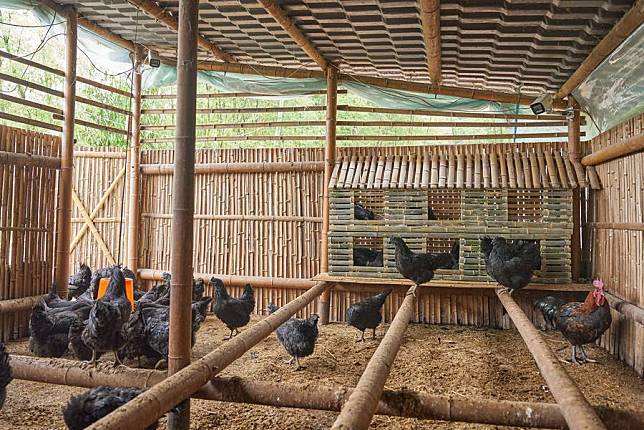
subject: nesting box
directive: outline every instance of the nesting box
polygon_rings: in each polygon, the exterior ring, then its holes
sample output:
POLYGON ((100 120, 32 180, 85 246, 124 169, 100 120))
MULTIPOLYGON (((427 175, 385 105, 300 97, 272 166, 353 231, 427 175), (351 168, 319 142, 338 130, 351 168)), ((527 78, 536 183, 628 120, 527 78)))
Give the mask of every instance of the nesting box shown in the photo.
POLYGON ((395 267, 394 249, 387 238, 396 235, 402 237, 414 252, 449 252, 455 240, 460 244, 458 268, 436 271, 435 279, 489 281, 480 249, 480 239, 485 236, 502 236, 508 239, 529 239, 539 241, 543 265, 535 274, 535 282, 564 283, 571 281, 572 191, 586 178, 578 178, 575 169, 566 156, 551 150, 524 152, 463 153, 437 148, 423 154, 404 156, 355 156, 343 159, 336 163, 330 186, 329 275, 360 278, 401 278, 395 267), (354 261, 354 251, 360 252, 368 249, 383 253, 382 261, 363 265, 364 261, 354 261), (354 212, 357 203, 374 213, 375 220, 356 220, 354 212))

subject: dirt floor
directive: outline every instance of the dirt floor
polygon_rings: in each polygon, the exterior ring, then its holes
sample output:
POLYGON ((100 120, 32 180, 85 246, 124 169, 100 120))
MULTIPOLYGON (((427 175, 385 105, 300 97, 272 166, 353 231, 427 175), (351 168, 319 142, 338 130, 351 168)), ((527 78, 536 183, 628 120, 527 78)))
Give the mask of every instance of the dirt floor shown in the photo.
MULTIPOLYGON (((554 401, 517 331, 480 329, 470 327, 411 325, 408 330, 385 388, 394 389, 406 388, 436 394, 469 398, 490 398, 523 401, 554 401)), ((378 340, 359 344, 353 341, 356 331, 343 324, 322 326, 314 355, 302 361, 306 369, 296 372, 283 361, 288 358, 273 334, 226 369, 221 375, 250 377, 257 380, 306 384, 354 386, 387 327, 378 328, 378 340)), ((315 429, 330 428, 337 413, 193 400, 192 405, 192 429, 315 429)), ((614 407, 642 413, 644 409, 644 381, 625 365, 612 359, 604 350, 594 346, 587 346, 589 356, 598 360, 599 364, 588 364, 583 367, 567 364, 566 369, 592 404, 614 407)), ((5 405, 0 414, 0 428, 43 429, 65 428, 61 411, 69 396, 85 390, 16 380, 10 384, 5 405)), ((375 416, 371 428, 384 429, 445 429, 494 428, 490 426, 425 421, 375 416)), ((198 335, 192 358, 201 357, 222 343, 228 331, 215 317, 210 316, 198 335)), ((551 347, 563 358, 568 358, 569 348, 559 333, 550 332, 545 335, 551 347)), ((28 355, 28 341, 8 343, 9 352, 28 355)), ((165 428, 165 419, 161 419, 161 429, 165 428)))

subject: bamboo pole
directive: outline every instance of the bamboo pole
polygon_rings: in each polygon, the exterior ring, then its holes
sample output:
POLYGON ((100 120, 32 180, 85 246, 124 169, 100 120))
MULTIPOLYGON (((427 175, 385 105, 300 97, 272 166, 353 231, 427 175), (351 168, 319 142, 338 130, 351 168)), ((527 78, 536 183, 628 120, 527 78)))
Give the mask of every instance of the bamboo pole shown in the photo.
MULTIPOLYGON (((215 277, 221 280, 228 287, 243 287, 246 283, 250 283, 254 288, 283 289, 293 289, 302 290, 309 289, 315 286, 317 282, 308 279, 296 278, 256 276, 249 276, 222 274, 205 273, 194 273, 192 278, 200 278, 204 279, 206 283, 210 283, 210 278, 215 277)), ((145 280, 159 281, 163 280, 163 275, 164 271, 151 269, 139 269, 138 273, 140 279, 145 280)))
POLYGON ((0 112, 0 119, 26 124, 32 126, 54 131, 58 132, 62 132, 63 128, 60 126, 41 121, 28 118, 3 112, 0 112))
POLYGON ((141 177, 140 166, 141 111, 141 96, 142 74, 141 68, 144 54, 141 48, 137 48, 134 53, 134 69, 132 85, 132 131, 129 162, 129 200, 128 207, 129 211, 128 218, 128 250, 127 255, 128 267, 135 273, 137 273, 139 261, 139 227, 141 223, 140 206, 140 195, 141 191, 140 186, 141 177))
POLYGON ((34 305, 44 298, 44 295, 36 295, 38 296, 23 297, 14 299, 4 300, 0 301, 0 315, 5 314, 10 314, 23 311, 30 311, 34 305))
POLYGON ((441 39, 440 4, 440 0, 420 0, 420 15, 425 46, 426 58, 431 83, 435 85, 440 85, 442 78, 441 39))
POLYGON ((62 109, 56 108, 40 103, 18 97, 13 96, 9 94, 0 93, 0 100, 3 100, 23 106, 25 106, 33 108, 60 115, 62 118, 62 109))
POLYGON ((556 93, 555 98, 561 99, 567 96, 593 72, 599 64, 633 32, 641 25, 644 20, 644 0, 637 0, 630 10, 621 18, 598 44, 594 48, 588 56, 583 62, 561 87, 556 93))
POLYGON ((538 367, 552 394, 559 405, 568 426, 571 430, 584 429, 605 429, 606 427, 596 414, 575 383, 570 378, 561 365, 558 358, 550 349, 539 333, 513 298, 505 291, 499 289, 496 294, 512 320, 534 358, 538 367))
MULTIPOLYGON (((197 113, 202 114, 253 114, 264 113, 287 112, 307 112, 324 111, 327 107, 319 105, 311 105, 309 106, 293 106, 271 107, 232 108, 200 108, 196 110, 197 113)), ((147 109, 142 109, 142 114, 145 115, 151 114, 156 115, 176 115, 178 110, 175 108, 149 108, 147 109)))
MULTIPOLYGON (((574 189, 572 199, 572 209, 573 229, 571 239, 571 275, 573 280, 579 280, 581 273, 581 252, 582 252, 580 219, 581 215, 580 194, 580 189, 574 189)), ((571 96, 568 100, 568 106, 574 110, 574 114, 571 120, 568 121, 568 153, 570 161, 575 165, 579 165, 579 161, 581 153, 580 134, 580 113, 579 106, 575 99, 571 96)), ((562 181, 565 182, 566 175, 560 174, 562 181)))
POLYGON ((163 413, 189 397, 236 359, 261 341, 297 312, 313 301, 329 286, 325 283, 321 282, 284 306, 274 313, 265 318, 197 361, 169 377, 92 425, 89 430, 124 428, 132 428, 136 422, 137 428, 143 428, 155 422, 163 413))
MULTIPOLYGON (((277 162, 273 163, 259 162, 225 163, 207 163, 195 165, 195 174, 224 174, 247 173, 272 173, 295 172, 316 172, 323 171, 325 165, 323 162, 307 161, 300 161, 298 162, 277 162)), ((144 175, 164 175, 173 174, 174 170, 174 165, 170 164, 141 164, 141 173, 144 175)))
MULTIPOLYGON (((327 99, 326 120, 327 124, 326 133, 325 158, 325 164, 323 190, 323 200, 322 215, 323 219, 320 249, 320 271, 326 273, 329 267, 328 243, 328 239, 330 224, 330 191, 329 186, 331 177, 334 169, 336 158, 336 131, 337 109, 337 70, 332 67, 327 69, 327 99)), ((317 310, 320 317, 320 324, 324 325, 329 323, 330 304, 330 294, 327 290, 321 294, 317 306, 317 310)))
MULTIPOLYGON (((523 402, 488 399, 465 399, 461 397, 447 397, 407 390, 384 390, 375 414, 380 415, 509 426, 547 428, 564 428, 566 424, 558 405, 551 403, 523 402)), ((309 384, 289 384, 260 381, 241 377, 215 377, 195 393, 193 397, 206 400, 303 409, 339 411, 354 389, 346 387, 318 386, 313 387, 309 384)), ((91 370, 79 366, 77 361, 59 359, 55 360, 27 356, 11 355, 12 375, 15 379, 54 384, 90 388, 101 385, 131 387, 146 389, 159 383, 166 377, 165 372, 121 367, 115 369, 99 367, 91 370)), ((619 409, 601 408, 607 419, 614 417, 628 417, 628 422, 637 423, 638 416, 619 409)))
POLYGON ((625 140, 618 144, 611 145, 596 151, 582 158, 580 163, 584 166, 595 166, 615 159, 620 158, 643 151, 644 151, 644 134, 640 132, 640 133, 625 140))
POLYGON ((0 164, 9 164, 22 167, 37 167, 55 169, 60 169, 61 163, 61 159, 58 157, 45 156, 41 155, 36 155, 25 153, 17 153, 2 151, 0 151, 0 164))
MULTIPOLYGON (((171 270, 173 274, 172 279, 168 363, 168 374, 173 375, 190 364, 191 356, 191 308, 193 248, 193 219, 195 203, 195 132, 196 116, 197 73, 197 51, 199 0, 180 0, 179 5, 178 37, 176 141, 175 145, 172 206, 173 214, 171 233, 172 237, 171 270)), ((168 414, 168 427, 172 430, 187 430, 190 425, 190 403, 186 396, 178 411, 168 414)))
MULTIPOLYGON (((272 92, 270 93, 233 92, 223 92, 221 93, 205 93, 197 94, 197 99, 204 98, 208 99, 213 98, 230 98, 269 97, 281 97, 283 96, 272 92)), ((142 100, 173 100, 176 98, 176 94, 148 94, 142 96, 142 100)), ((327 90, 320 90, 318 91, 312 91, 305 95, 325 95, 327 90)), ((338 90, 338 94, 347 94, 347 90, 338 90)))
POLYGON ((384 337, 366 367, 356 387, 345 404, 331 429, 349 429, 354 430, 367 429, 377 408, 385 383, 403 339, 407 327, 412 316, 416 301, 416 286, 412 286, 407 292, 404 300, 384 337))
POLYGON ((65 119, 63 123, 63 132, 61 154, 61 168, 59 178, 59 206, 57 214, 55 275, 55 282, 58 294, 63 298, 67 297, 70 255, 69 249, 71 236, 73 170, 73 160, 76 78, 77 44, 77 14, 75 8, 69 6, 66 10, 66 49, 65 53, 66 65, 64 92, 65 97, 64 106, 65 119))
POLYGON ((311 42, 302 32, 285 11, 280 6, 275 0, 258 0, 266 10, 270 14, 297 45, 301 47, 304 52, 324 71, 328 69, 329 63, 311 42))
MULTIPOLYGON (((180 32, 180 27, 181 23, 167 11, 152 0, 129 0, 129 3, 147 15, 153 18, 175 32, 180 32)), ((225 52, 208 40, 200 35, 197 30, 197 42, 198 46, 209 52, 218 59, 227 62, 236 62, 236 59, 231 55, 225 52)))

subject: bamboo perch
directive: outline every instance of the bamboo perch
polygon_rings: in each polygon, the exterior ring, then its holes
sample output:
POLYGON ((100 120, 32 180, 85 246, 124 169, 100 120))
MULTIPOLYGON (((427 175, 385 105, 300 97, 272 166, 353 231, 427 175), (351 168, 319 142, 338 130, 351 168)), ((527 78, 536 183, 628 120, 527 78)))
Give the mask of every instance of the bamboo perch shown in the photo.
POLYGON ((440 4, 440 0, 420 0, 420 15, 425 46, 426 57, 431 84, 437 85, 441 84, 442 76, 441 39, 440 4))
POLYGON ((561 87, 555 95, 555 99, 561 99, 567 96, 593 72, 600 63, 632 33, 641 25, 644 20, 644 0, 637 0, 630 10, 619 20, 599 43, 594 48, 588 56, 576 70, 561 87))
POLYGON ((89 427, 90 430, 125 428, 143 428, 153 423, 164 413, 188 398, 206 383, 234 361, 269 335, 293 315, 318 297, 322 292, 328 288, 328 284, 321 282, 278 310, 200 359, 177 372, 89 427))
MULTIPOLYGON (((244 276, 234 275, 214 274, 194 273, 193 278, 202 278, 205 282, 210 283, 210 278, 215 277, 221 280, 228 287, 243 287, 246 283, 250 283, 255 288, 295 289, 309 289, 315 286, 318 282, 307 279, 297 278, 263 277, 261 276, 244 276)), ((140 279, 145 280, 162 281, 164 271, 151 269, 139 269, 138 274, 140 279)))
POLYGON ((402 343, 405 332, 413 313, 416 301, 416 286, 412 286, 407 292, 404 300, 397 312, 395 317, 378 347, 371 358, 356 387, 343 407, 331 429, 349 429, 354 430, 367 429, 376 411, 386 381, 398 351, 402 343))
MULTIPOLYGON (((557 404, 545 403, 508 401, 488 399, 470 399, 446 397, 407 390, 384 390, 375 413, 380 415, 509 426, 547 428, 565 428, 565 421, 557 404)), ((346 387, 316 386, 267 382, 238 377, 215 377, 195 393, 192 397, 207 400, 304 409, 339 411, 354 390, 346 387)), ((100 363, 98 368, 88 369, 79 366, 77 361, 58 359, 54 360, 27 356, 11 355, 12 375, 15 379, 54 384, 90 388, 101 385, 131 387, 145 389, 157 384, 166 377, 166 373, 161 371, 136 369, 124 367, 106 369, 100 363)), ((628 422, 638 423, 642 418, 622 410, 601 408, 607 419, 628 418, 628 422)))
POLYGON ((22 167, 23 166, 38 167, 54 169, 60 169, 61 164, 61 160, 59 157, 55 157, 38 155, 34 155, 26 153, 17 153, 2 151, 0 151, 0 164, 9 164, 22 167))
MULTIPOLYGON (((245 173, 270 173, 293 172, 316 172, 324 170, 324 162, 278 162, 274 163, 256 162, 234 163, 217 163, 195 164, 195 174, 211 174, 215 173, 222 174, 245 173)), ((170 164, 141 164, 141 173, 145 175, 165 175, 174 173, 174 165, 170 164)))
MULTIPOLYGON (((175 32, 178 32, 180 24, 176 18, 152 0, 128 0, 129 3, 147 15, 155 19, 175 32)), ((235 63, 237 60, 231 55, 225 52, 208 40, 197 33, 197 40, 198 46, 211 53, 216 58, 226 62, 235 63)))
POLYGON ((301 47, 304 52, 324 71, 328 69, 329 63, 311 42, 302 32, 293 21, 289 15, 285 12, 275 0, 258 0, 266 10, 275 20, 297 45, 301 47))
POLYGON ((644 151, 644 134, 640 133, 625 140, 623 142, 606 147, 585 156, 581 160, 581 164, 584 166, 595 166, 615 159, 620 158, 643 151, 644 151))
POLYGON ((46 295, 37 295, 39 296, 22 297, 20 298, 4 300, 0 301, 0 315, 5 314, 9 314, 24 311, 30 311, 34 305, 42 300, 46 295))
POLYGON ((562 366, 557 357, 550 349, 539 333, 513 298, 506 291, 498 289, 496 294, 512 320, 534 358, 537 365, 553 396, 559 405, 570 430, 593 429, 605 429, 606 427, 596 414, 575 383, 570 378, 562 366))

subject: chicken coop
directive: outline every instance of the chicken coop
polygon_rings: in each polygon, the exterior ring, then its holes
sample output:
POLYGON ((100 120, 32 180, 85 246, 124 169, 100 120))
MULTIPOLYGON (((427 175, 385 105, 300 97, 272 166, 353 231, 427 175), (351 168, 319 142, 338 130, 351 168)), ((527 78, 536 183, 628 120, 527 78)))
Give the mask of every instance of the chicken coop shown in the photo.
POLYGON ((0 0, 0 428, 86 428, 93 430, 160 428, 391 429, 487 426, 497 428, 643 429, 644 378, 644 101, 642 63, 644 0, 366 0, 177 0, 0 0), (489 238, 503 237, 530 251, 514 269, 502 255, 492 262, 489 238), (397 265, 390 237, 401 237, 414 253, 443 254, 433 279, 433 256, 413 257, 398 240, 399 255, 416 264, 397 265), (508 287, 514 276, 522 285, 508 287))
POLYGON ((436 279, 482 281, 488 280, 479 241, 484 236, 534 240, 540 244, 542 264, 534 278, 537 283, 571 283, 571 241, 573 229, 573 192, 586 183, 585 171, 581 170, 579 177, 567 155, 555 150, 522 148, 519 144, 515 151, 497 151, 484 146, 465 146, 462 150, 436 147, 414 156, 382 156, 346 157, 336 164, 330 183, 329 275, 362 278, 372 277, 402 279, 395 267, 394 249, 387 239, 392 236, 401 236, 414 252, 449 253, 454 243, 459 243, 458 267, 437 270, 436 279), (356 248, 366 248, 383 254, 382 264, 378 266, 353 259, 356 248), (356 204, 374 213, 374 219, 355 219, 356 204))

